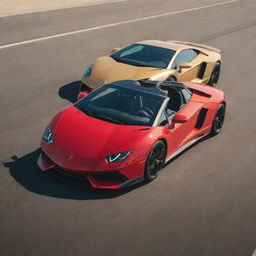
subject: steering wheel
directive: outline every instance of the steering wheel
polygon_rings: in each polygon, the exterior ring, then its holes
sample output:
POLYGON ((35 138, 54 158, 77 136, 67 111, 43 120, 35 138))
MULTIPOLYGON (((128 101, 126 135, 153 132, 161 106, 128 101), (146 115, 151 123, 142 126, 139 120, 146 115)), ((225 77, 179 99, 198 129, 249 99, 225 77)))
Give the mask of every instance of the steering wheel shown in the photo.
POLYGON ((151 118, 154 114, 152 110, 146 107, 142 107, 142 108, 135 112, 135 115, 143 116, 146 117, 151 118))

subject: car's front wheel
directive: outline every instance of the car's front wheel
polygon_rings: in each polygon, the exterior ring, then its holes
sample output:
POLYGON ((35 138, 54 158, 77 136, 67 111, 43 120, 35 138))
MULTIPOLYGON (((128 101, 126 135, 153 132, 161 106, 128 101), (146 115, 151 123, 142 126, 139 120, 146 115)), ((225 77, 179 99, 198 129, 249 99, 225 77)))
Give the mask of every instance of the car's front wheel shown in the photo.
POLYGON ((165 161, 167 151, 166 146, 162 140, 160 140, 156 142, 152 148, 147 158, 145 168, 144 175, 145 181, 147 181, 149 182, 153 180, 157 177, 159 171, 163 168, 165 161))
POLYGON ((213 120, 212 127, 210 135, 213 136, 217 135, 221 130, 223 126, 225 117, 225 111, 226 107, 224 103, 221 103, 218 108, 216 112, 215 116, 213 120))

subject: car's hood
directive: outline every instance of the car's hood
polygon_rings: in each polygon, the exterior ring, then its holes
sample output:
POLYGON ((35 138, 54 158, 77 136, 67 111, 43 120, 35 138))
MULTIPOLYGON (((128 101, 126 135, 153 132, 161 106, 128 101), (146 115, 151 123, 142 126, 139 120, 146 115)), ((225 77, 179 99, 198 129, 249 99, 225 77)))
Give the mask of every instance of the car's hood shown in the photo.
POLYGON ((147 78, 151 78, 156 76, 159 80, 167 78, 170 74, 171 73, 169 70, 151 67, 143 67, 130 65, 118 62, 108 56, 104 56, 104 57, 99 58, 96 62, 93 67, 91 78, 94 79, 104 81, 105 83, 110 82, 129 79, 130 80, 137 80, 147 78))
POLYGON ((50 144, 51 147, 55 147, 57 151, 63 152, 76 155, 80 157, 93 158, 101 158, 114 153, 119 153, 119 150, 130 150, 133 148, 126 148, 125 145, 138 138, 147 135, 151 130, 141 126, 131 126, 119 125, 107 122, 88 116, 73 106, 69 106, 63 113, 55 123, 55 127, 52 127, 53 133, 53 145, 50 144))

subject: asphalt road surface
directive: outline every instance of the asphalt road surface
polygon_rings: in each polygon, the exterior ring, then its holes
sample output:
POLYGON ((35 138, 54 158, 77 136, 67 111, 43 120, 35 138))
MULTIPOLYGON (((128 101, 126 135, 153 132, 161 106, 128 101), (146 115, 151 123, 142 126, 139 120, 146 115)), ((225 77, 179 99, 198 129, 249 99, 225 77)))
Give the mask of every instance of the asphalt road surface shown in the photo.
POLYGON ((174 255, 251 256, 256 248, 256 88, 255 78, 256 53, 256 0, 219 1, 215 0, 130 0, 125 2, 6 17, 0 18, 0 157, 0 256, 91 255, 174 255), (169 163, 154 182, 120 192, 95 190, 60 180, 40 171, 36 164, 40 139, 45 128, 55 113, 75 100, 80 78, 86 67, 98 57, 108 53, 115 47, 121 47, 136 41, 145 39, 174 39, 194 41, 211 45, 221 49, 223 58, 222 74, 218 86, 225 90, 227 98, 227 114, 224 129, 217 137, 202 141, 169 163))

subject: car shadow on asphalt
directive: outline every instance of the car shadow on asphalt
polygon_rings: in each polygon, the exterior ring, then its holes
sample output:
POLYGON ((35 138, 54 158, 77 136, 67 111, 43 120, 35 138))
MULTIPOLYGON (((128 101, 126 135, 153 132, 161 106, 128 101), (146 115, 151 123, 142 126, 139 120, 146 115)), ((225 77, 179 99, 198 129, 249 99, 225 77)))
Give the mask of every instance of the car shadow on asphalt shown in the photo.
POLYGON ((77 96, 79 92, 80 83, 80 79, 79 81, 75 81, 71 83, 61 86, 58 92, 58 94, 60 97, 69 101, 72 103, 75 103, 77 100, 77 96))
POLYGON ((126 189, 120 190, 112 190, 94 189, 86 185, 74 183, 69 181, 69 180, 53 176, 48 172, 42 172, 37 165, 37 159, 40 153, 40 148, 19 158, 16 156, 11 157, 12 161, 3 163, 4 167, 9 168, 10 175, 21 185, 29 191, 39 194, 53 197, 60 198, 80 200, 90 200, 105 199, 109 199, 121 196, 143 185, 143 183, 136 185, 126 189))

